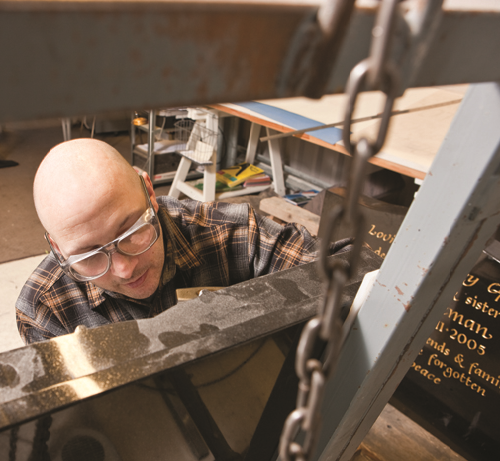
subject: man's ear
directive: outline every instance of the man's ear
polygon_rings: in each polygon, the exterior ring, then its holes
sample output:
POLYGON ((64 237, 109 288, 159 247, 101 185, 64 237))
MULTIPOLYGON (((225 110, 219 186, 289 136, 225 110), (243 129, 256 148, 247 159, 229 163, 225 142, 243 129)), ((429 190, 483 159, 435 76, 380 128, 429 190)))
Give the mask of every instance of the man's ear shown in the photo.
POLYGON ((142 172, 141 174, 143 177, 145 181, 148 194, 150 198, 152 204, 155 210, 155 212, 158 212, 159 206, 157 202, 152 182, 149 176, 146 172, 142 172))
POLYGON ((55 241, 54 241, 50 235, 51 234, 47 234, 48 238, 50 241, 51 246, 61 255, 62 255, 62 253, 59 247, 55 241))

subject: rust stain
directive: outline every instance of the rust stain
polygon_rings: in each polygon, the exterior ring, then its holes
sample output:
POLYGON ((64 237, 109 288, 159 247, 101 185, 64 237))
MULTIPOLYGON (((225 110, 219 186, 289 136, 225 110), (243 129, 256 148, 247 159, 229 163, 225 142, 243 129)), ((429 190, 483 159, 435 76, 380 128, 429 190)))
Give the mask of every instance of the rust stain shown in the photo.
POLYGON ((380 286, 385 287, 387 286, 381 283, 377 280, 377 282, 380 286))
POLYGON ((395 288, 399 295, 404 295, 404 293, 400 290, 398 286, 395 287, 395 288))
POLYGON ((409 302, 405 304, 404 303, 404 308, 408 313, 411 307, 411 303, 409 302))
POLYGON ((137 48, 132 48, 129 52, 129 56, 131 60, 132 61, 136 64, 140 64, 143 59, 143 55, 141 50, 137 48))
POLYGON ((480 231, 486 220, 487 219, 484 219, 480 221, 479 226, 476 231, 474 235, 465 249, 463 253, 463 258, 473 246, 478 237, 478 235, 480 231))
POLYGON ((418 268, 422 270, 425 275, 428 271, 429 270, 418 265, 417 266, 418 268))

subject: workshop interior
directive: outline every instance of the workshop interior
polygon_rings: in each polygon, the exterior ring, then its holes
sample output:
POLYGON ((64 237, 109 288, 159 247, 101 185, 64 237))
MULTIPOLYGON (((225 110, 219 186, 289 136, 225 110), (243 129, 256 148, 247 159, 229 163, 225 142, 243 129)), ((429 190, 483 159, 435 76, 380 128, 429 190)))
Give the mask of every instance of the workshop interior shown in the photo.
POLYGON ((493 0, 127 0, 0 0, 0 129, 0 459, 12 461, 276 461, 362 461, 494 461, 500 452, 500 342, 497 331, 500 313, 500 60, 495 58, 500 37, 500 4, 493 0), (195 287, 177 291, 177 304, 154 317, 89 328, 79 325, 73 333, 25 346, 16 327, 15 302, 27 278, 50 251, 33 203, 33 179, 41 161, 53 146, 76 138, 94 138, 112 145, 139 174, 148 173, 156 195, 205 202, 246 203, 279 225, 297 223, 318 239, 316 261, 226 287, 195 287), (346 238, 355 238, 348 251, 330 256, 331 243, 346 238))

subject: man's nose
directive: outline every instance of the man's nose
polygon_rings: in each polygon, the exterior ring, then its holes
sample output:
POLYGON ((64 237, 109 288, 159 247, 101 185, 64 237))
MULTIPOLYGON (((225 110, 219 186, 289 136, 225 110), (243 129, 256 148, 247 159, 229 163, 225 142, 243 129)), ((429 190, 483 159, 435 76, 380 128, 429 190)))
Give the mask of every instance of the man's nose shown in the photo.
POLYGON ((123 279, 128 279, 132 277, 134 270, 138 263, 138 258, 135 256, 127 256, 116 252, 111 256, 112 262, 110 270, 112 274, 123 279))

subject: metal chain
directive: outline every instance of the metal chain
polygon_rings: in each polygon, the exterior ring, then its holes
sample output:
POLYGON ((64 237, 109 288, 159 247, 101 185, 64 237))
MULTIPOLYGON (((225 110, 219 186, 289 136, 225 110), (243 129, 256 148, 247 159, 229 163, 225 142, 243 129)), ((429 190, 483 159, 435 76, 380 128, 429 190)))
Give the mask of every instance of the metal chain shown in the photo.
POLYGON ((373 38, 369 58, 362 61, 351 70, 346 90, 349 97, 346 111, 343 136, 345 146, 353 156, 350 172, 347 198, 344 204, 331 212, 327 219, 326 231, 321 242, 319 265, 320 272, 325 282, 325 293, 323 302, 316 317, 310 320, 304 328, 298 345, 296 359, 296 372, 299 378, 299 385, 296 408, 288 417, 284 426, 280 442, 280 461, 306 461, 311 459, 319 433, 320 417, 320 410, 326 383, 336 366, 344 340, 341 316, 341 297, 343 289, 356 270, 362 245, 366 220, 358 205, 359 198, 362 192, 367 164, 370 158, 377 154, 383 145, 386 137, 393 104, 399 89, 399 77, 397 69, 390 60, 390 50, 398 0, 382 0, 372 32, 373 38), (350 138, 350 127, 357 96, 363 89, 380 90, 386 94, 386 100, 377 137, 373 141, 363 138, 353 144, 350 138), (338 226, 343 223, 348 225, 355 237, 349 262, 328 259, 330 243, 338 226), (297 441, 299 433, 301 442, 297 441))
POLYGON ((11 429, 10 433, 9 454, 9 461, 16 461, 17 445, 19 430, 19 426, 16 426, 11 429))
POLYGON ((28 458, 28 461, 50 461, 50 456, 47 443, 50 437, 50 429, 52 422, 52 416, 50 415, 40 417, 36 424, 36 428, 34 437, 33 442, 32 451, 28 458))

